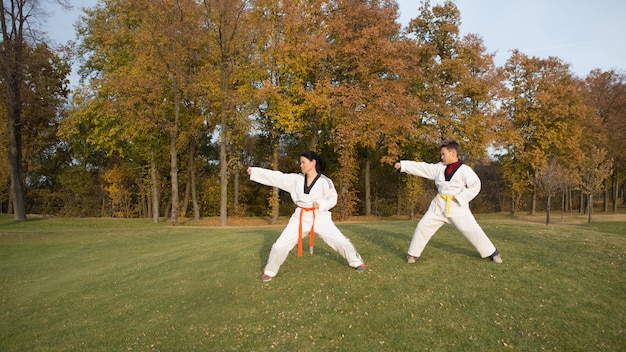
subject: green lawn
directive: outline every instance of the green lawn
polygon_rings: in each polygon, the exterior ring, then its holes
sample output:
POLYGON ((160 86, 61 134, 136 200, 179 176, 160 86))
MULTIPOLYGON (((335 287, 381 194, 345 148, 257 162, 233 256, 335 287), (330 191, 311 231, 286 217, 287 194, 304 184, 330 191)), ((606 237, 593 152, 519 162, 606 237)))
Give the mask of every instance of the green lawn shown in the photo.
POLYGON ((538 219, 512 219, 502 215, 479 216, 479 221, 501 252, 505 263, 499 266, 481 258, 454 228, 446 226, 431 240, 418 264, 405 264, 405 253, 417 221, 393 220, 337 223, 367 262, 369 271, 361 275, 346 265, 341 257, 319 240, 313 257, 306 252, 300 259, 292 252, 276 278, 267 284, 259 281, 270 248, 283 226, 216 227, 158 224, 145 220, 35 218, 20 223, 3 214, 0 219, 0 351, 421 351, 626 351, 626 220, 616 221, 596 214, 590 227, 583 220, 545 225, 538 219))

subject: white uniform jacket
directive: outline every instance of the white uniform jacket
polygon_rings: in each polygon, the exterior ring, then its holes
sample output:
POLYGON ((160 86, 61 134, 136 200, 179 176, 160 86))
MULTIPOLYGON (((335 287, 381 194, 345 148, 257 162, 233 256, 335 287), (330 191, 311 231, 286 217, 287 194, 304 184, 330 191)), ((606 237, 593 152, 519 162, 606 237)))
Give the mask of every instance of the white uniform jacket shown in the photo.
POLYGON ((321 215, 328 212, 337 204, 337 192, 331 179, 324 175, 320 174, 316 182, 313 184, 308 193, 305 190, 305 175, 300 173, 287 173, 255 167, 251 167, 250 180, 269 186, 277 187, 289 193, 293 201, 298 207, 311 208, 314 201, 318 202, 319 206, 317 213, 321 215))
POLYGON ((477 196, 481 189, 481 182, 478 176, 471 167, 463 164, 458 168, 449 181, 446 181, 445 174, 446 165, 442 162, 435 164, 405 160, 401 160, 401 171, 428 179, 434 180, 439 193, 430 204, 429 211, 440 212, 444 214, 448 217, 453 217, 464 216, 470 213, 469 203, 477 196), (449 205, 449 213, 446 213, 446 201, 445 196, 454 196, 449 205))

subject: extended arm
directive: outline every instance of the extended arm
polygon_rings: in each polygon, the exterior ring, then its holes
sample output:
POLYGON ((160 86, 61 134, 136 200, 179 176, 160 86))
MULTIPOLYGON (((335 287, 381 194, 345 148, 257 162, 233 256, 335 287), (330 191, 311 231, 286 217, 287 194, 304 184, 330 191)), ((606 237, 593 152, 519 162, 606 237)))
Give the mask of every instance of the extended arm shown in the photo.
POLYGON ((441 171, 442 167, 446 167, 442 163, 436 164, 432 164, 424 162, 419 162, 407 160, 402 160, 395 164, 395 168, 403 172, 414 175, 429 179, 433 179, 436 177, 437 173, 441 171))
POLYGON ((283 190, 288 192, 292 192, 295 184, 298 178, 303 176, 296 174, 286 174, 282 172, 256 167, 249 167, 247 171, 250 176, 251 180, 262 184, 273 187, 277 187, 283 190))

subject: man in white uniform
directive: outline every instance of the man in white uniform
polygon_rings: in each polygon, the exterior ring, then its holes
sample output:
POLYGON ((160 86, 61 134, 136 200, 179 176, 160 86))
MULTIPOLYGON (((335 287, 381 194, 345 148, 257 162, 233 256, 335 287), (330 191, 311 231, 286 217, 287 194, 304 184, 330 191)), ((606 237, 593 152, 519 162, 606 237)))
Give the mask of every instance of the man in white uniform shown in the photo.
POLYGON ((457 142, 452 140, 446 140, 440 145, 441 157, 441 162, 436 164, 403 160, 395 164, 395 168, 402 172, 434 180, 439 193, 432 201, 428 210, 418 223, 411 241, 408 252, 407 262, 411 264, 416 262, 430 239, 444 223, 449 223, 456 227, 476 249, 482 258, 489 258, 495 263, 503 263, 500 254, 475 219, 469 207, 469 202, 474 199, 481 189, 481 181, 472 168, 466 165, 458 158, 459 146, 457 142))
POLYGON ((337 193, 331 179, 322 174, 325 168, 324 160, 316 153, 311 151, 304 151, 300 157, 300 165, 302 173, 286 173, 255 167, 249 167, 247 171, 251 180, 269 186, 277 187, 290 193, 292 199, 298 207, 291 217, 288 224, 272 247, 267 264, 261 279, 265 282, 270 281, 278 272, 280 267, 287 257, 290 251, 298 244, 298 255, 301 256, 302 250, 302 238, 310 232, 310 250, 313 251, 313 244, 312 240, 315 233, 331 247, 347 260, 349 265, 356 269, 360 273, 366 271, 366 267, 351 241, 343 235, 333 222, 330 210, 337 204, 337 193))

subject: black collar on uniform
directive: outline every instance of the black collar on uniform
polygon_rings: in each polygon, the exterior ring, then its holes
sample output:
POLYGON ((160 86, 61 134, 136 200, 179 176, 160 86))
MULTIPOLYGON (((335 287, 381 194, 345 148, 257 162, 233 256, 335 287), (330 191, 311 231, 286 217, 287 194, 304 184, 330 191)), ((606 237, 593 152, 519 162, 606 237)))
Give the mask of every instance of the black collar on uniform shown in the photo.
POLYGON ((462 160, 459 160, 459 161, 449 165, 446 165, 446 169, 444 171, 445 179, 446 181, 450 181, 452 177, 461 166, 463 164, 462 160), (448 169, 450 166, 450 171, 448 171, 448 169))
POLYGON ((305 194, 309 194, 311 189, 315 184, 318 179, 319 179, 321 174, 319 172, 311 183, 311 185, 307 187, 307 176, 305 173, 304 176, 305 180, 304 185, 304 192, 305 194))

